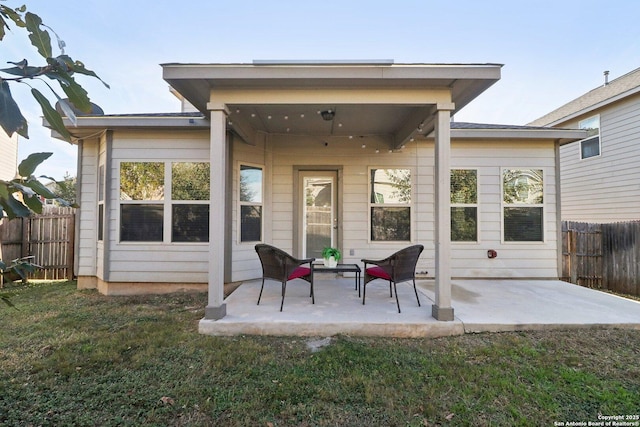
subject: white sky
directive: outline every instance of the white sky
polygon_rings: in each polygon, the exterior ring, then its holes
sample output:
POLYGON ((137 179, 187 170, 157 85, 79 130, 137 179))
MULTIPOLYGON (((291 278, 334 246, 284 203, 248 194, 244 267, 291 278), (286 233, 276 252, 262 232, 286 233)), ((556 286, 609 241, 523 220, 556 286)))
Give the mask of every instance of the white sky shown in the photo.
MULTIPOLYGON (((594 1, 590 0, 394 0, 331 0, 315 1, 293 0, 202 0, 198 1, 138 0, 27 0, 27 8, 37 14, 66 42, 66 53, 76 60, 81 60, 112 87, 108 90, 98 82, 82 76, 77 79, 89 92, 91 99, 109 114, 179 111, 179 104, 162 79, 160 63, 249 63, 256 59, 393 59, 397 63, 503 63, 502 79, 455 116, 456 121, 508 124, 526 124, 603 83, 603 71, 608 69, 612 80, 640 66, 640 2, 633 0, 594 1)), ((37 173, 61 179, 65 172, 76 175, 76 147, 49 137, 49 132, 40 126, 39 111, 27 88, 13 85, 12 90, 29 122, 31 138, 20 142, 20 160, 32 152, 53 151, 55 155, 38 168, 37 173)), ((18 61, 26 57, 32 65, 41 65, 23 33, 16 31, 0 42, 0 57, 4 61, 18 61)), ((7 0, 4 4, 14 7, 22 5, 22 1, 7 0)), ((35 82, 36 86, 45 94, 46 86, 35 82)))

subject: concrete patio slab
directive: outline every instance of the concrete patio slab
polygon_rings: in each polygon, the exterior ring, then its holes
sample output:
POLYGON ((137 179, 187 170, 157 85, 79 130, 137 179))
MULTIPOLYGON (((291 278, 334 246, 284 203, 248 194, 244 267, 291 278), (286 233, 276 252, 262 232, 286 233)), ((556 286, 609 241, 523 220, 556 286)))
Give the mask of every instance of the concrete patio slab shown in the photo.
POLYGON ((227 315, 218 321, 203 319, 199 325, 200 333, 212 335, 242 335, 332 336, 336 334, 397 337, 437 337, 482 332, 599 327, 608 327, 640 329, 640 302, 623 298, 556 280, 454 280, 451 285, 455 320, 450 322, 440 322, 431 317, 431 307, 435 300, 433 280, 418 280, 421 303, 419 308, 410 282, 397 285, 402 312, 398 313, 394 297, 390 298, 388 285, 381 281, 369 283, 365 306, 354 287, 354 278, 337 278, 329 273, 315 279, 315 304, 311 304, 308 283, 294 280, 288 284, 283 312, 279 312, 280 300, 280 284, 273 281, 266 282, 260 305, 256 305, 260 289, 261 280, 246 281, 226 299, 227 315))
MULTIPOLYGON (((461 320, 467 333, 480 332, 556 329, 592 327, 610 327, 640 329, 640 302, 557 280, 453 280, 452 285, 452 293, 453 305, 456 317, 461 320)), ((420 282, 419 287, 430 298, 434 298, 434 282, 420 282)))

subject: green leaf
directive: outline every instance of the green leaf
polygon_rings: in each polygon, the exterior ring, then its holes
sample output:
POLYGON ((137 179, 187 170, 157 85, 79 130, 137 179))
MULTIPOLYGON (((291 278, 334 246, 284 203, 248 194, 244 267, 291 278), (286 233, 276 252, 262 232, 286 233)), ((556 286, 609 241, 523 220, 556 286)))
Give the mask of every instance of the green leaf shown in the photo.
POLYGON ((60 55, 54 58, 47 58, 47 62, 50 66, 54 67, 56 71, 62 71, 62 73, 70 75, 73 74, 73 60, 67 55, 60 55))
POLYGON ((87 91, 81 86, 70 76, 69 85, 61 85, 63 90, 67 95, 71 103, 79 110, 88 114, 91 112, 91 104, 88 95, 87 91))
POLYGON ((0 124, 6 133, 11 136, 16 132, 28 140, 28 125, 17 104, 13 98, 7 81, 2 81, 0 85, 0 124))
POLYGON ((27 206, 30 211, 37 214, 41 214, 43 210, 42 203, 42 202, 37 195, 32 196, 28 197, 23 197, 23 203, 27 206))
POLYGON ((35 191, 29 187, 28 187, 17 182, 13 182, 13 186, 20 192, 23 194, 23 197, 30 197, 35 196, 37 195, 35 191))
POLYGON ((11 211, 9 207, 6 199, 0 198, 0 219, 5 218, 9 218, 9 220, 15 218, 15 214, 11 211))
POLYGON ((38 153, 33 153, 31 154, 19 164, 18 169, 19 175, 26 178, 31 176, 34 172, 37 167, 45 160, 49 158, 54 153, 48 152, 42 152, 38 153))
POLYGON ((51 127, 61 135, 62 137, 68 141, 71 141, 72 136, 65 126, 62 118, 58 112, 52 107, 47 98, 42 95, 36 88, 32 88, 31 92, 40 105, 45 118, 51 127))
POLYGON ((0 180, 0 199, 3 198, 8 198, 10 193, 8 183, 5 181, 0 180))
POLYGON ((57 59, 49 58, 48 63, 55 68, 45 74, 48 78, 58 80, 63 90, 67 95, 70 102, 79 110, 86 113, 91 113, 91 104, 86 90, 79 85, 67 70, 67 64, 61 60, 57 59))
POLYGON ((1 73, 2 72, 22 77, 33 77, 41 75, 46 68, 47 67, 38 67, 26 66, 28 65, 22 66, 18 65, 15 67, 0 69, 1 73))
POLYGON ((40 28, 42 21, 39 16, 30 12, 26 12, 25 19, 26 27, 30 34, 29 38, 32 44, 44 58, 48 58, 52 56, 51 40, 48 32, 40 28))
POLYGON ((4 208, 8 215, 9 219, 12 219, 16 217, 28 217, 31 211, 22 203, 14 198, 13 195, 10 195, 9 198, 5 199, 4 208))
POLYGON ((4 40, 3 39, 6 33, 5 31, 5 27, 7 29, 9 28, 2 16, 0 16, 0 40, 4 40))
POLYGON ((74 72, 81 74, 90 76, 95 78, 102 82, 105 87, 110 88, 110 86, 99 77, 95 72, 85 68, 85 64, 80 61, 75 61, 67 55, 60 55, 57 59, 64 61, 67 65, 71 67, 74 72))
POLYGON ((46 199, 56 199, 58 196, 52 192, 44 185, 35 179, 30 179, 24 183, 24 186, 28 187, 36 193, 46 199))
POLYGON ((26 6, 24 5, 13 10, 7 6, 0 6, 0 13, 4 16, 10 19, 19 27, 24 28, 26 25, 22 18, 20 14, 26 12, 26 6))
POLYGON ((10 29, 4 17, 11 20, 19 27, 25 27, 25 24, 22 18, 18 12, 23 13, 27 9, 24 5, 20 8, 12 9, 8 6, 0 5, 0 39, 1 41, 6 33, 5 29, 10 29))
POLYGON ((35 194, 29 196, 23 193, 23 201, 26 206, 32 211, 38 214, 42 213, 43 207, 42 208, 42 203, 39 197, 35 194))
POLYGON ((45 81, 44 83, 47 85, 58 100, 58 104, 67 118, 71 121, 74 126, 77 126, 77 118, 75 113, 69 104, 67 100, 61 98, 49 84, 45 81))

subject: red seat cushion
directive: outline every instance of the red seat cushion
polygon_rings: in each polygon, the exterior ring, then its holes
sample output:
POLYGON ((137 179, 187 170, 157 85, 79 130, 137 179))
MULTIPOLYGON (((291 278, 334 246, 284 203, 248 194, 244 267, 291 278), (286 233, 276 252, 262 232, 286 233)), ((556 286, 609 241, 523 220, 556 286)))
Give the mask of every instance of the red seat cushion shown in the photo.
POLYGON ((311 273, 311 269, 306 267, 297 267, 290 275, 287 280, 292 280, 298 278, 299 278, 310 275, 311 273))
POLYGON ((383 268, 375 266, 377 267, 372 267, 367 269, 366 272, 368 275, 379 278, 387 280, 391 280, 391 277, 383 268))

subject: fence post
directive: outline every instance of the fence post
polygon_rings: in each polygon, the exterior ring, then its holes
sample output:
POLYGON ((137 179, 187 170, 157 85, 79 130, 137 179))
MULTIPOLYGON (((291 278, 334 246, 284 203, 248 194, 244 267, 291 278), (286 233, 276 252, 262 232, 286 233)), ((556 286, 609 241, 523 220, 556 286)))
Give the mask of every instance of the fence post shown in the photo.
POLYGON ((571 283, 577 284, 578 278, 578 273, 577 250, 577 231, 572 229, 571 228, 568 232, 569 269, 570 279, 571 283))
POLYGON ((74 262, 75 258, 74 254, 75 250, 75 216, 71 216, 66 219, 67 225, 67 236, 68 242, 66 246, 67 256, 66 263, 68 267, 66 270, 66 279, 71 281, 74 277, 74 262))
POLYGON ((30 217, 25 217, 21 218, 21 224, 22 228, 21 230, 22 234, 21 253, 22 258, 29 256, 30 227, 30 222, 31 218, 30 217))

